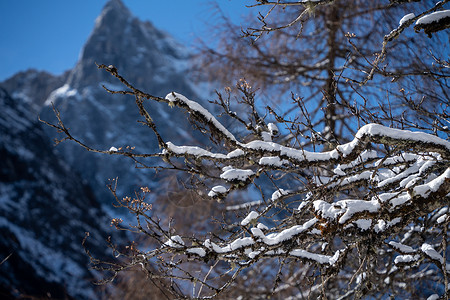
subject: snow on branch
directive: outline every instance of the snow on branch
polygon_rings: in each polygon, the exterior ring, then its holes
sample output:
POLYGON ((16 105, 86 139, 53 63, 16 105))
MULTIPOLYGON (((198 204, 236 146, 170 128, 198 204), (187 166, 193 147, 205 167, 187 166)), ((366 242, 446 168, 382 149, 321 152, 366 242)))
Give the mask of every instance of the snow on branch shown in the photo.
MULTIPOLYGON (((309 169, 311 175, 304 188, 295 189, 284 187, 281 181, 269 194, 270 202, 253 201, 232 208, 236 210, 259 207, 242 216, 233 226, 240 229, 238 236, 224 240, 205 239, 199 247, 198 242, 184 248, 174 245, 171 251, 180 255, 195 255, 203 259, 224 261, 236 266, 239 270, 255 263, 263 258, 287 257, 333 271, 355 249, 368 240, 381 242, 387 238, 393 237, 408 224, 441 208, 449 202, 450 186, 450 168, 448 162, 450 155, 450 143, 434 135, 390 128, 376 124, 367 124, 358 130, 353 140, 328 151, 318 152, 261 140, 254 140, 246 143, 238 142, 225 153, 215 153, 195 146, 176 146, 168 143, 167 154, 222 164, 218 177, 210 179, 228 182, 239 181, 248 186, 249 180, 256 181, 265 172, 280 171, 286 174, 298 174, 299 170, 309 169), (309 240, 332 239, 337 236, 346 237, 347 244, 335 247, 331 254, 325 254, 309 240), (301 203, 297 209, 289 210, 293 217, 276 223, 270 216, 279 207, 288 204, 291 199, 301 203), (395 149, 391 154, 381 150, 377 145, 391 146, 395 149), (370 192, 363 194, 351 192, 360 187, 366 187, 370 192), (332 172, 316 172, 321 166, 332 172), (269 227, 260 223, 265 220, 271 220, 269 227), (345 198, 343 194, 353 194, 353 198, 345 198)), ((408 265, 418 263, 422 255, 439 266, 444 263, 441 255, 428 244, 422 244, 419 252, 408 245, 391 240, 388 245, 400 254, 392 259, 393 266, 403 268, 408 265)), ((221 185, 215 185, 208 194, 212 197, 232 191, 221 185)), ((322 249, 326 249, 328 243, 323 243, 322 249)))
POLYGON ((450 10, 445 10, 441 11, 438 11, 424 16, 418 19, 415 24, 414 28, 416 32, 419 32, 422 28, 426 34, 430 37, 432 36, 432 33, 446 29, 450 27, 450 10))
MULTIPOLYGON (((379 124, 366 124, 344 143, 329 147, 285 141, 287 124, 280 121, 276 124, 266 116, 259 115, 252 98, 241 105, 250 112, 249 120, 235 116, 226 109, 225 114, 237 121, 238 126, 228 128, 206 108, 178 93, 170 93, 164 98, 152 96, 135 89, 125 80, 125 85, 130 89, 127 93, 135 96, 142 115, 150 126, 152 117, 141 101, 158 101, 183 109, 200 125, 211 141, 188 145, 178 145, 165 139, 156 126, 150 127, 159 138, 162 150, 147 157, 111 148, 107 153, 131 157, 136 161, 142 158, 162 159, 153 164, 188 175, 196 194, 206 201, 220 200, 226 203, 226 207, 216 215, 222 214, 220 229, 210 233, 178 232, 159 218, 137 193, 136 199, 118 197, 114 186, 110 188, 119 206, 127 207, 137 220, 137 225, 132 226, 133 232, 138 232, 151 239, 150 245, 133 248, 134 254, 126 257, 124 265, 110 264, 102 265, 103 269, 115 274, 124 269, 139 265, 151 279, 163 278, 177 283, 177 296, 183 295, 184 282, 193 285, 197 296, 214 297, 237 282, 239 275, 253 268, 272 269, 271 262, 278 261, 281 269, 275 274, 275 281, 282 279, 285 264, 296 266, 299 275, 292 275, 287 279, 311 276, 331 281, 338 274, 343 274, 339 282, 349 286, 349 291, 360 289, 366 276, 381 285, 394 279, 403 280, 404 274, 419 264, 432 264, 447 277, 447 266, 444 241, 440 247, 436 237, 446 236, 449 219, 447 215, 450 201, 450 142, 436 135, 387 127, 379 124), (270 133, 270 139, 261 135, 261 131, 270 133), (372 265, 381 265, 382 269, 373 269, 372 265)), ((110 73, 123 81, 115 68, 108 68, 110 73)), ((244 99, 255 95, 242 90, 244 99)))
POLYGON ((189 112, 193 114, 197 114, 203 118, 203 122, 208 124, 212 126, 219 132, 229 140, 233 142, 237 142, 236 138, 207 110, 203 107, 197 102, 188 99, 184 96, 178 93, 173 92, 168 94, 165 98, 169 101, 169 105, 173 105, 174 102, 182 106, 185 105, 187 106, 189 112))
POLYGON ((232 158, 243 157, 248 154, 259 154, 262 156, 259 161, 263 165, 267 166, 274 165, 278 166, 283 165, 283 159, 285 163, 290 162, 295 164, 323 162, 328 161, 343 163, 351 158, 357 157, 365 147, 368 142, 380 142, 388 144, 395 144, 405 148, 414 146, 425 151, 434 151, 440 153, 447 158, 450 157, 450 143, 433 135, 420 132, 415 132, 390 128, 376 124, 368 124, 359 129, 354 140, 348 143, 338 146, 333 150, 325 152, 313 152, 302 149, 298 149, 281 145, 276 143, 257 140, 245 144, 238 142, 237 145, 238 148, 226 154, 213 153, 196 146, 176 146, 169 142, 167 144, 167 150, 181 156, 201 158, 226 161, 232 158))
POLYGON ((403 32, 407 28, 415 22, 416 22, 414 28, 416 32, 420 32, 421 28, 430 38, 432 33, 443 30, 450 27, 450 18, 447 10, 435 12, 442 8, 449 0, 437 1, 434 6, 418 14, 409 13, 400 19, 398 27, 394 29, 384 36, 382 43, 381 52, 377 54, 376 58, 371 65, 372 67, 366 79, 359 84, 364 85, 370 80, 372 80, 376 70, 379 69, 379 66, 386 58, 388 50, 388 43, 399 37, 403 32))

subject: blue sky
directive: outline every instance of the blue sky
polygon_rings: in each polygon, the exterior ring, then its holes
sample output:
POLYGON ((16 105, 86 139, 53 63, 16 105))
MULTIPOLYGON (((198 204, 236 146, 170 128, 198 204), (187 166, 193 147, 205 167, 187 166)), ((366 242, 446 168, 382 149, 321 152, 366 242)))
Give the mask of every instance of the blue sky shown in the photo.
MULTIPOLYGON (((18 72, 30 68, 48 71, 55 74, 60 74, 75 65, 80 51, 93 28, 95 20, 100 13, 107 0, 79 0, 75 1, 59 0, 0 0, 0 65, 0 82, 18 72)), ((243 16, 251 12, 257 12, 257 10, 244 7, 255 1, 249 0, 172 0, 168 1, 154 0, 122 0, 132 13, 143 20, 149 20, 158 28, 167 31, 180 41, 191 45, 197 37, 209 34, 205 27, 205 23, 213 23, 217 16, 213 9, 215 3, 222 9, 224 13, 236 22, 241 22, 243 16)))

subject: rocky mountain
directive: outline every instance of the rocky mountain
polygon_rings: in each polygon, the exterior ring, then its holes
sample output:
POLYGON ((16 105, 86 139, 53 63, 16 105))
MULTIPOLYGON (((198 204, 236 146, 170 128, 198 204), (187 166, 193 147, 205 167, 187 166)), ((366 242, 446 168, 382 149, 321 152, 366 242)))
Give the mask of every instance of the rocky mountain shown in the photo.
MULTIPOLYGON (((164 96, 171 91, 176 91, 197 99, 194 85, 189 81, 188 70, 190 57, 187 50, 167 34, 157 29, 150 22, 143 22, 133 16, 120 0, 111 0, 106 5, 97 20, 93 31, 81 52, 79 60, 73 70, 69 72, 66 82, 50 94, 41 113, 42 118, 49 121, 55 121, 51 103, 55 105, 60 112, 67 127, 71 129, 73 135, 95 148, 107 150, 112 146, 118 147, 134 146, 137 152, 146 152, 159 151, 154 134, 146 127, 136 121, 141 119, 133 97, 108 94, 102 86, 117 90, 124 89, 120 82, 108 73, 97 68, 96 64, 114 65, 129 82, 146 92, 160 96, 164 96)), ((89 153, 74 143, 62 143, 57 149, 70 165, 74 167, 92 186, 97 197, 109 206, 111 201, 111 196, 105 186, 109 178, 119 178, 119 188, 121 193, 132 193, 137 187, 145 185, 151 187, 155 182, 151 173, 135 169, 133 163, 126 159, 89 153)), ((148 103, 148 108, 157 124, 167 124, 161 130, 164 138, 172 141, 192 139, 191 132, 182 130, 175 131, 170 128, 176 123, 189 129, 185 115, 164 105, 148 103)), ((53 138, 58 138, 57 133, 49 127, 47 133, 53 138)))
MULTIPOLYGON (((109 178, 119 178, 119 195, 129 194, 141 186, 155 187, 161 184, 151 170, 137 169, 132 161, 119 157, 93 154, 71 142, 63 142, 55 148, 52 139, 61 138, 55 130, 37 121, 37 115, 50 122, 56 121, 52 104, 59 110, 66 125, 76 137, 93 147, 106 150, 113 146, 118 147, 133 146, 137 152, 154 152, 159 151, 153 133, 136 121, 140 119, 133 97, 107 94, 102 85, 112 89, 124 89, 116 79, 98 68, 95 63, 114 65, 127 80, 144 91, 161 96, 175 90, 197 100, 196 87, 188 78, 190 56, 183 46, 148 22, 143 22, 134 17, 120 0, 109 0, 96 21, 94 29, 82 50, 76 67, 60 76, 34 70, 19 73, 0 84, 0 234, 0 261, 7 258, 0 266, 0 298, 16 298, 22 296, 87 299, 98 298, 91 282, 97 275, 88 269, 88 259, 80 244, 86 232, 90 232, 91 239, 90 250, 98 255, 107 255, 103 240, 113 231, 109 226, 112 197, 106 187, 109 178)), ((172 130, 173 124, 187 126, 186 115, 165 105, 145 104, 158 124, 166 124, 160 129, 164 139, 180 143, 194 138, 189 130, 172 130)))
POLYGON ((30 69, 16 74, 10 78, 0 83, 0 86, 7 90, 11 96, 16 99, 20 99, 29 105, 29 108, 32 110, 33 114, 37 114, 41 110, 44 105, 44 103, 52 91, 62 86, 67 79, 69 72, 66 72, 60 76, 56 76, 44 71, 38 71, 34 69, 30 69))
POLYGON ((0 164, 0 252, 1 260, 9 256, 0 266, 0 294, 4 300, 5 296, 17 297, 25 295, 44 296, 50 295, 57 298, 63 298, 69 295, 82 298, 93 297, 92 287, 89 281, 96 275, 87 269, 88 259, 81 244, 86 232, 90 232, 95 242, 90 249, 98 255, 106 255, 103 241, 109 234, 108 219, 93 195, 92 191, 66 163, 56 155, 55 150, 35 116, 31 112, 30 104, 12 98, 4 89, 0 89, 0 153, 1 157, 0 164))

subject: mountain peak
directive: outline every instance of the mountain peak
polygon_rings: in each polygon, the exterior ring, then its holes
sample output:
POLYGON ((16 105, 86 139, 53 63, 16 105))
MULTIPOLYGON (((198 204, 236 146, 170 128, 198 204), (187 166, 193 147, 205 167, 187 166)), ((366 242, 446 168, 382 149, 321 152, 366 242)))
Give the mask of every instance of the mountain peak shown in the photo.
POLYGON ((104 9, 109 8, 123 9, 126 8, 122 1, 120 0, 109 0, 106 4, 104 8, 104 9))
POLYGON ((122 21, 132 17, 132 15, 128 8, 125 6, 121 0, 109 0, 105 5, 100 15, 96 20, 96 28, 101 26, 104 24, 110 24, 116 21, 120 23, 122 21))
POLYGON ((189 55, 184 48, 166 33, 156 28, 148 21, 142 21, 135 17, 131 13, 121 0, 110 0, 106 4, 96 22, 94 29, 82 50, 78 63, 70 75, 67 83, 74 88, 92 85, 97 85, 101 82, 107 82, 111 80, 111 76, 105 72, 100 72, 96 67, 95 63, 116 66, 124 76, 133 81, 141 89, 144 82, 148 83, 155 74, 162 73, 169 74, 168 69, 172 72, 179 72, 189 55))

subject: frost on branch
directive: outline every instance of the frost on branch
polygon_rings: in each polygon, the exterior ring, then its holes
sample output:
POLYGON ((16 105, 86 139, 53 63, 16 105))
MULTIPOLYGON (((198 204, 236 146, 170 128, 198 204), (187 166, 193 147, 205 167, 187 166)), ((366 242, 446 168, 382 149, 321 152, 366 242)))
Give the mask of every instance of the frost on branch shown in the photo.
MULTIPOLYGON (((211 297, 228 292, 232 294, 239 287, 249 287, 255 271, 270 279, 270 287, 263 293, 286 295, 298 293, 297 286, 302 286, 310 295, 337 298, 344 295, 365 295, 382 296, 379 291, 390 293, 398 285, 425 284, 447 285, 448 268, 446 243, 450 194, 450 142, 438 136, 423 132, 396 129, 373 123, 362 126, 347 142, 331 148, 316 144, 302 143, 302 136, 289 140, 285 138, 293 130, 290 124, 268 114, 261 116, 254 107, 253 93, 248 86, 238 84, 238 89, 245 100, 243 108, 250 112, 247 116, 234 114, 223 102, 217 102, 224 110, 223 115, 239 124, 231 129, 224 126, 225 117, 219 118, 197 102, 176 93, 170 93, 164 98, 152 96, 136 89, 118 74, 117 70, 111 73, 129 88, 123 92, 134 96, 144 123, 153 131, 162 149, 157 153, 144 153, 145 149, 137 149, 133 152, 108 150, 102 153, 127 156, 145 166, 153 166, 158 170, 171 170, 184 173, 191 178, 192 188, 207 201, 222 200, 214 218, 220 219, 221 229, 210 233, 178 232, 161 220, 144 199, 151 191, 145 189, 133 199, 117 195, 113 184, 110 188, 118 205, 128 208, 136 217, 136 224, 130 228, 148 239, 142 246, 134 245, 131 252, 115 250, 124 259, 112 262, 93 261, 94 267, 112 274, 111 280, 123 270, 135 267, 142 269, 151 280, 159 282, 178 297, 211 297), (185 111, 209 138, 211 142, 194 145, 177 145, 164 139, 142 102, 149 100, 162 102, 185 111), (269 141, 260 132, 270 133, 269 141)), ((59 130, 66 130, 60 119, 59 130)))

